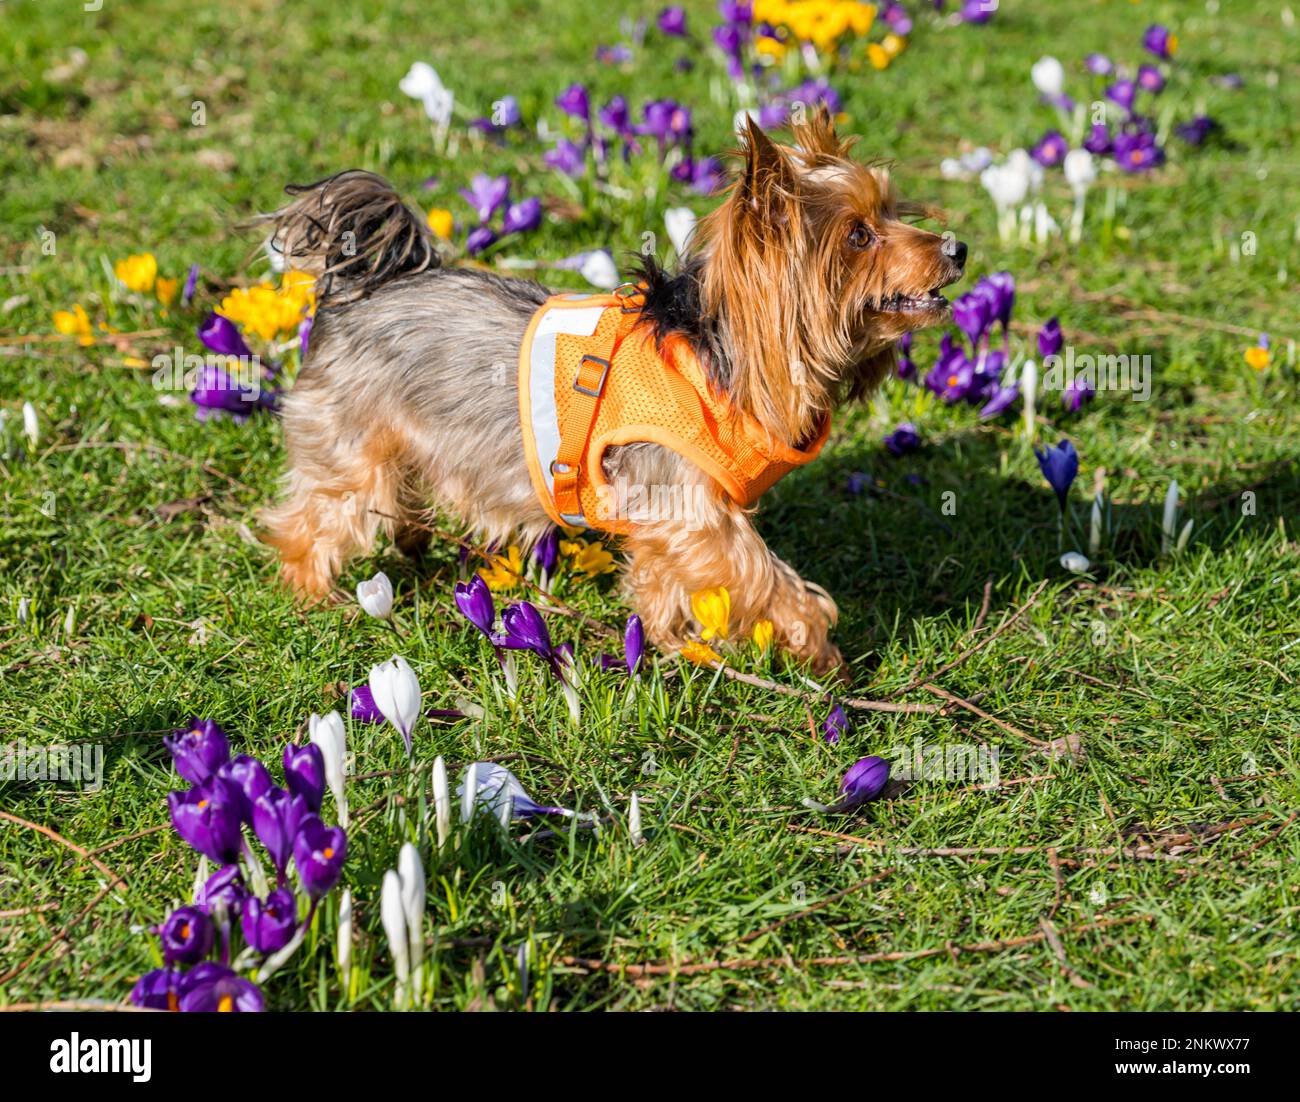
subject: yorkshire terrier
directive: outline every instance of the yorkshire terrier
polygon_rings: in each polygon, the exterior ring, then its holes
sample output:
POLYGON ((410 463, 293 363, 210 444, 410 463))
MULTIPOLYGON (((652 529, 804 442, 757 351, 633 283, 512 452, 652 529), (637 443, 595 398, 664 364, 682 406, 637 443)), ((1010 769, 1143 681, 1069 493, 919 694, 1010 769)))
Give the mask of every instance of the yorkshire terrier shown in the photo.
MULTIPOLYGON (((287 582, 306 597, 322 598, 349 557, 369 549, 381 528, 408 554, 423 550, 430 507, 445 508, 482 539, 531 546, 554 522, 535 491, 524 454, 515 366, 529 321, 553 293, 539 284, 467 268, 443 269, 426 225, 383 179, 354 169, 309 186, 288 188, 295 201, 270 216, 272 245, 291 266, 317 275, 318 307, 304 364, 282 407, 289 462, 286 497, 263 517, 287 582)), ((899 200, 885 168, 853 161, 824 109, 793 129, 793 145, 777 144, 751 121, 743 137, 743 165, 719 206, 699 223, 688 257, 671 273, 646 260, 639 278, 642 305, 637 323, 659 343, 685 340, 722 400, 755 420, 779 444, 796 449, 812 440, 837 403, 870 395, 895 366, 895 344, 905 333, 939 323, 949 312, 940 289, 961 278, 967 246, 914 225, 934 210, 899 200)), ((631 441, 604 452, 603 474, 610 485, 678 487, 680 500, 704 503, 689 518, 656 516, 626 532, 624 587, 653 644, 672 652, 692 634, 691 593, 724 584, 731 596, 731 635, 744 638, 759 620, 771 620, 781 647, 823 674, 841 666, 841 653, 828 637, 839 615, 831 597, 771 552, 754 527, 751 513, 687 458, 659 444, 631 441)))

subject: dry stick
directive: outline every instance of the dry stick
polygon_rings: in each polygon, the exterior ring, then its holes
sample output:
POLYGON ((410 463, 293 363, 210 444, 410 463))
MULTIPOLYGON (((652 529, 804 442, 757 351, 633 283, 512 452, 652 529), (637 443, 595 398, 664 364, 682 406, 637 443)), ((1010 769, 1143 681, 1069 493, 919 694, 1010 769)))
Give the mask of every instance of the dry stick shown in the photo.
POLYGON ((1055 878, 1055 892, 1053 904, 1047 916, 1049 920, 1054 918, 1062 903, 1065 886, 1061 862, 1055 847, 1047 847, 1047 856, 1055 878))
MULTIPOLYGON (((808 701, 819 701, 821 696, 810 691, 788 686, 732 668, 724 663, 720 665, 710 662, 709 666, 720 671, 728 678, 745 684, 808 701)), ((900 703, 851 697, 841 699, 840 703, 859 710, 912 714, 940 714, 945 710, 938 705, 900 703)))
POLYGON ((919 677, 901 691, 906 692, 919 687, 926 681, 934 681, 986 647, 1016 622, 1036 602, 1051 579, 1043 579, 1022 606, 1006 619, 991 633, 982 640, 961 653, 953 660, 927 676, 919 677))
POLYGON ((105 864, 94 857, 92 853, 49 828, 0 810, 0 819, 38 831, 87 860, 109 879, 108 888, 126 887, 126 881, 105 864))
POLYGON ((993 716, 966 700, 953 694, 930 682, 925 682, 922 687, 941 698, 967 710, 985 720, 993 723, 1000 728, 1008 732, 1016 735, 1040 747, 1047 747, 1051 744, 1030 735, 1020 729, 993 716))
POLYGON ((103 888, 95 896, 67 925, 43 945, 34 951, 28 958, 15 968, 0 977, 0 985, 5 984, 24 972, 47 951, 60 942, 66 939, 68 935, 94 907, 114 889, 115 885, 110 883, 103 888))
MULTIPOLYGON (((1046 941, 1046 934, 1041 931, 1017 938, 960 945, 949 943, 944 946, 920 950, 814 958, 798 961, 785 957, 678 963, 643 963, 623 964, 600 959, 565 956, 558 959, 565 965, 634 978, 665 975, 684 976, 720 971, 811 967, 830 967, 916 960, 946 954, 956 957, 963 953, 995 952, 1046 941)), ((1155 916, 1144 915, 1107 919, 1070 928, 1066 932, 1070 934, 1081 934, 1139 922, 1151 922, 1155 916)))
POLYGON ((1069 964, 1064 947, 1053 924, 1048 917, 1040 920, 1040 928, 1057 958, 1063 973, 1072 985, 1081 989, 1091 988, 1092 984, 1082 978, 1069 964))
POLYGON ((85 1000, 16 1003, 0 1007, 0 1013, 13 1012, 72 1011, 90 1011, 112 1013, 128 1012, 133 1013, 166 1013, 167 1011, 135 1006, 128 1003, 116 1003, 107 1001, 85 1000))
POLYGON ((26 915, 44 913, 58 909, 58 904, 52 902, 49 903, 9 910, 0 911, 0 920, 28 916, 26 915))
POLYGON ((881 872, 857 882, 837 892, 800 912, 787 916, 759 930, 749 933, 738 939, 738 944, 744 944, 757 939, 789 923, 797 920, 817 911, 862 888, 884 879, 893 873, 894 868, 887 868, 881 872))
POLYGON ((87 857, 96 855, 118 847, 129 842, 166 829, 172 825, 169 821, 145 829, 111 842, 92 850, 88 851, 87 857))
POLYGON ((1278 828, 1263 839, 1253 844, 1240 854, 1236 855, 1235 860, 1240 860, 1276 839, 1297 817, 1300 812, 1293 811, 1288 817, 1278 828))

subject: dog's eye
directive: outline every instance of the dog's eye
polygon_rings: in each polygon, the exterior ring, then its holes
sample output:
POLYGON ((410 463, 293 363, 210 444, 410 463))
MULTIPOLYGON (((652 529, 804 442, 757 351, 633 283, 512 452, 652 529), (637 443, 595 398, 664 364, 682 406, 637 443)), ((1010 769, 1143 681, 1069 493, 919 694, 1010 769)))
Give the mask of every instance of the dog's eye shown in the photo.
POLYGON ((861 250, 871 245, 874 240, 874 234, 863 222, 856 222, 850 228, 848 235, 848 244, 853 248, 861 250))

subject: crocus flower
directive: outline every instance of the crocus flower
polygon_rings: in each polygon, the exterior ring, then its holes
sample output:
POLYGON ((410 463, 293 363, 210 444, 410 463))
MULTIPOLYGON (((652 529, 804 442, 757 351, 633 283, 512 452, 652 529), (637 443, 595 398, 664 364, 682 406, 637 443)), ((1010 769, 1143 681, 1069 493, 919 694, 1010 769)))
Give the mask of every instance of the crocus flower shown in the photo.
POLYGON ((645 644, 645 637, 642 622, 638 615, 633 614, 628 617, 624 634, 624 655, 629 674, 635 675, 638 671, 644 654, 645 644))
MULTIPOLYGON (((559 557, 560 530, 552 526, 532 548, 532 556, 545 577, 549 577, 554 573, 559 557)), ((491 596, 489 590, 487 594, 488 608, 488 627, 479 627, 487 635, 494 615, 491 611, 491 596)), ((474 575, 481 584, 483 589, 487 591, 487 587, 480 576, 474 575)), ((459 607, 459 594, 456 600, 459 607)), ((458 594, 461 587, 457 585, 458 594)))
POLYGON ((586 123, 590 123, 590 103, 588 93, 585 87, 579 83, 575 83, 566 88, 554 101, 561 111, 586 123))
POLYGON ((633 56, 631 48, 625 44, 619 44, 611 46, 598 44, 596 48, 596 56, 597 60, 607 64, 618 64, 631 61, 633 56))
POLYGON ((340 877, 347 850, 346 832, 340 827, 327 827, 316 815, 307 815, 302 821, 293 843, 294 862, 304 887, 313 899, 319 898, 332 889, 340 877))
POLYGON ((1140 131, 1133 133, 1124 133, 1117 136, 1114 141, 1113 152, 1116 163, 1126 172, 1139 172, 1157 167, 1164 162, 1164 152, 1157 144, 1154 134, 1147 131, 1140 131))
POLYGON ((661 10, 657 18, 657 25, 660 32, 666 35, 677 37, 687 37, 687 18, 685 10, 679 6, 669 6, 661 10))
POLYGON ((900 425, 891 433, 885 437, 883 442, 888 450, 895 458, 899 458, 918 449, 920 445, 920 437, 915 427, 908 422, 900 425))
POLYGON ((395 655, 389 662, 372 667, 369 677, 369 685, 375 704, 387 719, 401 734, 409 756, 412 751, 412 730, 419 717, 421 696, 418 679, 405 659, 395 655))
POLYGON ((214 312, 209 314, 198 328, 198 336, 206 348, 219 355, 252 358, 252 353, 234 322, 223 316, 214 312))
POLYGON ((877 798, 884 791, 889 779, 890 765, 888 761, 876 756, 869 756, 858 761, 848 770, 841 784, 841 799, 838 805, 838 810, 847 810, 877 798))
POLYGON ((380 619, 387 619, 391 614, 394 596, 392 583, 385 573, 380 571, 372 578, 358 583, 356 590, 357 601, 363 610, 371 616, 380 619))
POLYGON ((461 189, 460 194, 472 208, 481 223, 487 223, 499 208, 505 205, 508 199, 510 184, 508 177, 504 176, 492 177, 486 174, 476 174, 472 179, 469 188, 461 189))
POLYGON ((1077 412, 1084 404, 1095 396, 1095 388, 1082 380, 1077 378, 1063 391, 1062 398, 1063 407, 1070 412, 1077 412))
POLYGON ((243 879, 242 869, 236 864, 228 864, 219 869, 208 878, 196 894, 194 902, 198 906, 204 908, 210 912, 220 907, 224 907, 232 913, 238 913, 247 894, 243 879))
POLYGON ((1061 164, 1069 150, 1068 143, 1063 135, 1057 130, 1051 130, 1043 135, 1031 151, 1031 155, 1037 162, 1045 167, 1054 167, 1061 164))
POLYGON ((612 254, 606 248, 582 252, 555 262, 554 267, 563 270, 577 270, 591 285, 607 290, 612 290, 619 285, 620 279, 612 254))
POLYGON ((1131 111, 1133 106, 1136 94, 1136 86, 1132 80, 1122 79, 1115 82, 1106 89, 1105 96, 1127 111, 1131 111))
POLYGON ((1109 129, 1105 124, 1099 123, 1092 126, 1087 137, 1083 140, 1083 148, 1090 153, 1101 155, 1110 152, 1112 148, 1112 142, 1109 129))
POLYGON ((187 307, 191 304, 197 287, 198 278, 200 273, 200 265, 194 262, 189 269, 182 293, 181 300, 181 305, 187 307))
POLYGON ((207 912, 200 907, 191 905, 178 908, 170 914, 158 930, 163 949, 165 962, 169 965, 178 963, 193 964, 205 957, 211 949, 214 938, 213 924, 207 912))
POLYGON ((1049 56, 1043 56, 1031 68, 1031 78, 1034 85, 1041 94, 1048 97, 1058 97, 1063 93, 1065 77, 1064 67, 1057 58, 1049 56))
MULTIPOLYGON (((346 827, 348 823, 348 809, 345 786, 346 766, 346 737, 342 719, 336 711, 332 711, 323 716, 313 713, 309 718, 309 741, 320 750, 326 783, 334 798, 339 824, 346 827)), ((360 686, 353 690, 354 699, 351 705, 352 718, 358 718, 356 694, 365 691, 374 718, 366 718, 365 722, 383 722, 383 716, 374 705, 368 686, 360 686)))
POLYGON ((985 296, 970 292, 960 296, 953 302, 952 309, 953 320, 974 346, 978 346, 979 342, 990 322, 989 300, 985 296))
POLYGON ((1014 306, 1016 290, 1014 277, 1008 271, 1000 271, 987 276, 982 282, 989 294, 990 307, 993 318, 999 322, 1005 332, 1009 326, 1014 306))
POLYGON ((597 117, 602 124, 612 130, 625 140, 633 134, 633 129, 630 122, 630 112, 626 98, 620 95, 613 98, 603 107, 598 110, 597 117))
POLYGON ((1265 370, 1271 363, 1271 355, 1270 340, 1267 333, 1261 333, 1256 345, 1246 349, 1244 356, 1245 360, 1249 366, 1257 371, 1265 370))
POLYGON ((400 883, 400 897, 409 944, 410 967, 415 981, 414 986, 416 999, 419 999, 422 983, 421 967, 424 949, 423 923, 426 895, 426 880, 424 868, 416 847, 409 841, 401 846, 397 870, 400 883))
POLYGON ((726 175, 721 161, 715 157, 696 158, 693 162, 690 184, 692 190, 701 195, 712 195, 725 183, 726 175))
POLYGON ((152 970, 141 976, 130 993, 130 1000, 133 1005, 144 1009, 170 1011, 180 1011, 179 999, 180 985, 185 976, 182 972, 169 968, 152 970))
POLYGON ((582 176, 586 163, 585 153, 582 147, 564 138, 560 138, 552 149, 544 154, 543 160, 546 165, 570 177, 582 176))
POLYGON ((224 730, 213 720, 200 720, 196 718, 185 728, 176 729, 162 740, 170 753, 177 772, 182 778, 194 784, 203 784, 224 764, 229 760, 229 744, 224 730))
POLYGON ((393 960, 396 981, 395 1004, 399 1009, 407 1005, 407 993, 410 971, 410 941, 407 929, 405 911, 402 905, 400 876, 396 870, 389 869, 384 874, 381 890, 381 921, 393 960))
POLYGON ((490 813, 501 819, 530 817, 535 815, 554 814, 571 817, 576 813, 566 808, 541 805, 529 796, 518 779, 510 770, 498 764, 486 762, 476 762, 468 766, 456 791, 461 801, 462 822, 469 822, 475 811, 490 813))
POLYGON ((234 422, 243 422, 257 407, 271 404, 271 395, 260 396, 257 391, 244 386, 236 376, 217 364, 206 364, 198 371, 195 388, 191 391, 190 398, 197 408, 196 415, 201 421, 229 416, 234 422))
POLYGON ((183 792, 173 791, 168 794, 169 810, 173 825, 182 840, 214 861, 224 865, 234 863, 239 856, 241 845, 241 795, 229 782, 214 776, 203 785, 183 792))
POLYGON ((975 25, 981 25, 989 22, 992 18, 995 7, 989 4, 987 0, 964 0, 959 13, 959 18, 962 22, 975 25))
POLYGON ((241 928, 245 941, 258 953, 269 954, 282 949, 292 938, 297 924, 295 896, 286 888, 280 888, 273 891, 263 900, 251 895, 245 902, 241 917, 241 928))
POLYGON ((1179 125, 1175 131, 1182 140, 1193 146, 1201 146, 1214 133, 1220 129, 1220 124, 1211 117, 1204 115, 1199 115, 1187 123, 1179 125))
POLYGON ((263 1012, 265 999, 257 986, 221 964, 206 961, 197 965, 182 977, 179 987, 180 994, 179 1009, 183 1012, 263 1012))
POLYGON ((1110 59, 1104 55, 1094 52, 1086 56, 1085 64, 1089 71, 1095 75, 1104 76, 1110 75, 1114 70, 1114 66, 1110 59))
POLYGON ((840 704, 834 703, 822 726, 826 743, 830 745, 835 745, 840 741, 841 737, 849 732, 850 726, 848 717, 840 704))
POLYGON ((1076 450, 1069 440, 1063 439, 1055 446, 1041 450, 1033 449, 1044 477, 1055 492, 1062 510, 1066 509, 1067 495, 1079 469, 1079 460, 1076 450))
POLYGON ((367 684, 362 684, 353 687, 348 694, 349 712, 351 718, 360 722, 371 724, 382 724, 385 720, 383 714, 375 704, 372 692, 367 684))
POLYGON ((731 604, 729 590, 724 586, 717 586, 692 593, 690 599, 692 613, 701 626, 701 636, 706 641, 714 638, 725 639, 728 633, 731 604))
POLYGON ((468 233, 466 241, 466 250, 469 256, 475 256, 487 249, 499 239, 496 232, 488 226, 480 226, 468 233))
POLYGON ((450 796, 444 759, 440 754, 434 761, 431 786, 434 805, 436 836, 439 849, 443 848, 450 833, 450 796))
POLYGON ((294 840, 304 819, 312 813, 303 797, 279 788, 274 788, 253 802, 253 829, 266 849, 282 881, 290 857, 293 852, 294 840))
POLYGON ((988 401, 980 410, 978 415, 980 420, 989 420, 997 416, 1010 407, 1019 396, 1020 390, 1018 383, 1013 382, 1009 385, 999 387, 988 401))
POLYGON ((338 967, 343 980, 344 990, 348 986, 350 975, 352 947, 353 921, 352 895, 350 889, 345 889, 340 896, 338 913, 336 942, 338 967))
MULTIPOLYGON (((466 583, 457 583, 454 590, 454 601, 460 612, 483 634, 490 637, 495 620, 494 604, 490 589, 482 576, 476 573, 466 583)), ((557 538, 559 530, 553 530, 557 538)))
POLYGON ((537 609, 528 602, 520 602, 507 607, 501 614, 502 631, 492 634, 490 638, 494 645, 509 650, 528 650, 553 663, 555 653, 546 624, 537 609))
POLYGON ((1165 86, 1165 78, 1158 68, 1150 65, 1139 66, 1137 77, 1137 84, 1144 90, 1157 95, 1165 86))
POLYGON ((1154 24, 1147 28, 1142 39, 1142 44, 1151 54, 1162 60, 1170 60, 1177 49, 1178 44, 1176 36, 1171 33, 1168 28, 1160 24, 1154 24))
POLYGON ((314 322, 314 315, 303 319, 298 328, 299 350, 300 358, 304 358, 307 354, 310 340, 310 336, 314 322))
POLYGON ((229 781, 240 794, 241 816, 244 822, 252 824, 252 803, 260 796, 271 789, 272 783, 269 774, 261 761, 244 754, 240 754, 218 769, 217 775, 223 779, 229 781))
POLYGON ((1041 328, 1038 334, 1037 340, 1040 357, 1045 360, 1048 356, 1058 355, 1063 345, 1063 335, 1058 317, 1051 317, 1041 328))
POLYGON ((289 791, 302 797, 312 812, 319 812, 326 784, 324 758, 320 747, 312 743, 301 746, 286 744, 283 754, 283 763, 289 791))
POLYGON ((542 222, 542 208, 540 198, 530 197, 508 207, 503 218, 502 232, 506 234, 528 232, 537 228, 542 222))

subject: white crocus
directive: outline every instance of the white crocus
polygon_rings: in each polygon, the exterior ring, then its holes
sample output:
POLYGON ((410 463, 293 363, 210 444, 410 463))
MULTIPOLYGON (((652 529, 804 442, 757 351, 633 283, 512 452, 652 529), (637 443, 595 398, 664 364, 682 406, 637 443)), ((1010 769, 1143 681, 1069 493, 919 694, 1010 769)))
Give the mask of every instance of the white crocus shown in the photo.
POLYGON ((445 761, 440 754, 435 760, 432 772, 432 791, 434 806, 437 843, 440 850, 443 848, 450 834, 451 815, 450 796, 445 761))
POLYGON ((1061 555, 1060 563, 1063 568, 1075 574, 1082 574, 1087 572, 1091 566, 1090 560, 1080 552, 1070 551, 1061 555))
POLYGON ((1102 539, 1103 521, 1103 514, 1102 510, 1103 502, 1102 494, 1098 492, 1095 496, 1091 508, 1089 542, 1089 554, 1095 556, 1099 553, 1102 539))
POLYGON ((633 792, 631 798, 628 819, 628 828, 630 839, 633 845, 639 846, 643 844, 645 840, 643 836, 641 810, 637 794, 633 792))
POLYGON ((30 401, 25 401, 22 408, 23 432, 34 448, 39 442, 39 424, 36 409, 30 401))
POLYGON ((30 614, 31 602, 30 598, 24 597, 19 600, 17 612, 17 621, 19 625, 26 625, 29 619, 30 614))
POLYGON ((368 681, 376 706, 384 716, 402 735, 409 756, 412 749, 412 731, 420 715, 421 693, 419 682, 406 660, 399 656, 395 656, 387 662, 371 668, 368 681))
POLYGON ((579 271, 583 278, 592 285, 605 290, 612 290, 619 285, 620 279, 612 254, 603 248, 587 253, 583 258, 579 271))
POLYGON ((350 889, 344 889, 340 896, 337 929, 337 960, 344 991, 348 991, 350 978, 352 939, 352 897, 350 889))
POLYGON ((1025 433, 1027 438, 1032 442, 1036 433, 1036 416, 1035 403, 1038 380, 1037 364, 1031 359, 1027 359, 1022 367, 1021 380, 1021 393, 1023 405, 1025 433))
POLYGON ((1081 239, 1082 233, 1087 192, 1097 176, 1097 167, 1093 156, 1087 149, 1077 148, 1067 153, 1063 163, 1063 173, 1075 199, 1070 224, 1069 240, 1075 244, 1081 239))
POLYGON ((1171 480, 1165 496, 1162 521, 1162 554, 1169 554, 1174 548, 1177 537, 1177 526, 1179 487, 1176 480, 1171 480))
POLYGON ((434 125, 443 131, 450 124, 454 103, 454 95, 443 83, 434 68, 425 62, 415 62, 399 83, 400 90, 408 96, 421 101, 427 116, 434 125))
POLYGON ((457 793, 461 798, 462 822, 468 822, 476 812, 491 814, 507 824, 513 818, 524 818, 541 814, 553 814, 566 817, 593 818, 586 812, 579 816, 571 809, 540 804, 531 798, 519 780, 510 770, 496 763, 476 762, 468 765, 457 793))
POLYGON ((1014 164, 1009 157, 1006 163, 988 165, 980 174, 980 182, 992 199, 998 214, 999 237, 1003 242, 1010 241, 1014 235, 1016 224, 1016 210, 1026 199, 1030 193, 1031 176, 1019 159, 1014 164))
POLYGON ((696 216, 689 208, 675 207, 667 210, 664 217, 666 229, 674 249, 679 257, 685 257, 691 238, 696 226, 696 216))
POLYGON ((387 619, 391 614, 394 597, 392 582, 382 570, 369 580, 358 583, 356 591, 357 600, 363 610, 371 616, 380 619, 387 619))
POLYGON ((339 826, 346 828, 348 824, 348 808, 345 783, 346 765, 346 737, 343 721, 338 712, 332 711, 323 716, 313 713, 309 718, 309 740, 321 750, 327 783, 335 802, 339 826))
POLYGON ((1061 62, 1052 56, 1043 56, 1031 68, 1031 79, 1039 92, 1048 97, 1058 97, 1063 93, 1065 80, 1065 71, 1061 62))
POLYGON ((397 872, 391 869, 385 872, 381 892, 381 922, 387 938, 396 976, 395 1007, 403 1010, 408 1004, 408 991, 410 972, 410 950, 405 911, 403 904, 401 880, 397 872))
POLYGON ((478 763, 471 763, 466 769, 462 783, 458 790, 458 794, 461 798, 461 823, 469 823, 472 819, 474 814, 478 789, 478 763))
POLYGON ((399 853, 398 871, 403 909, 409 945, 409 953, 415 999, 418 1004, 422 992, 423 928, 422 922, 426 897, 426 885, 425 872, 417 848, 408 841, 402 847, 399 853))

